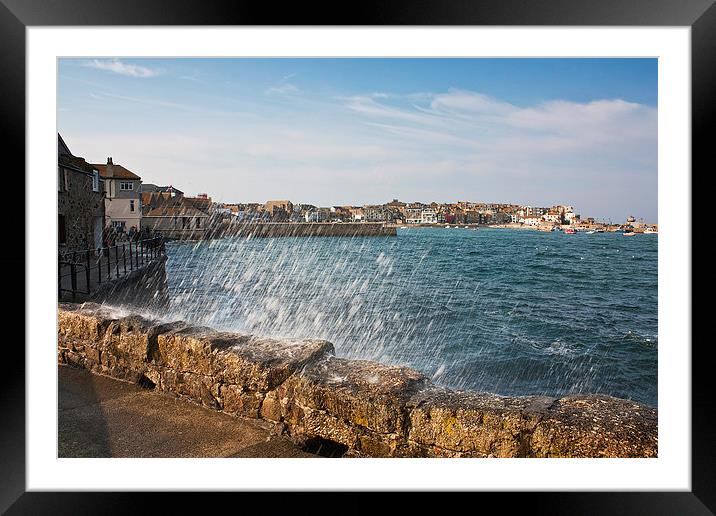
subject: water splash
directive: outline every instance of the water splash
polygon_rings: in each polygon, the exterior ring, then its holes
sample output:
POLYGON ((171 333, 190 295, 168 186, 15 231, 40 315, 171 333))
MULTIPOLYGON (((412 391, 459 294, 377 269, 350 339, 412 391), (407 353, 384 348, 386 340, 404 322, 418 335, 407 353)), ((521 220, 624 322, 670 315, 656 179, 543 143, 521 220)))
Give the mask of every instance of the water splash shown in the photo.
POLYGON ((605 393, 656 405, 657 275, 657 239, 624 239, 612 234, 576 235, 566 239, 562 234, 501 230, 465 230, 419 229, 398 232, 398 237, 282 238, 234 238, 193 243, 167 244, 170 311, 153 315, 166 319, 182 319, 220 329, 289 339, 320 338, 333 342, 338 356, 373 360, 415 367, 445 386, 510 394, 605 393))

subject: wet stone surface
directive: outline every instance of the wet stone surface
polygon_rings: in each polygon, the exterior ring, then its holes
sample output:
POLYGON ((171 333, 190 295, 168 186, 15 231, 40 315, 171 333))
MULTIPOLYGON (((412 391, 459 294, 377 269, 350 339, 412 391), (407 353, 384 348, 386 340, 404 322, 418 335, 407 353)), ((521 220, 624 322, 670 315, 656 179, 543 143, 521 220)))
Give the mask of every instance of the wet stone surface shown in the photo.
POLYGON ((422 373, 409 368, 335 357, 333 345, 325 340, 285 341, 214 330, 181 322, 162 322, 135 315, 128 315, 99 305, 87 303, 83 305, 61 304, 58 314, 58 362, 146 386, 177 397, 185 397, 205 407, 237 416, 266 420, 301 445, 346 456, 469 457, 653 457, 657 455, 657 411, 627 400, 603 396, 572 396, 559 399, 539 396, 508 397, 485 393, 453 391, 433 385, 422 373))

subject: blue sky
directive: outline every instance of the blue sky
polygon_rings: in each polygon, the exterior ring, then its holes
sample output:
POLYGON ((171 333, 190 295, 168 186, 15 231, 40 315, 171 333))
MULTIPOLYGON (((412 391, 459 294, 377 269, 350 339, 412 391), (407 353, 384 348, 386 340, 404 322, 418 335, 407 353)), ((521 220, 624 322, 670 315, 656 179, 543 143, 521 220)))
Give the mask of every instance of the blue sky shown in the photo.
POLYGON ((58 129, 73 152, 93 162, 105 162, 108 156, 141 176, 145 182, 173 185, 192 195, 204 191, 218 201, 255 202, 284 198, 319 205, 380 203, 395 198, 406 201, 458 201, 510 202, 535 205, 572 204, 581 215, 622 221, 629 214, 657 223, 657 59, 169 59, 77 58, 58 61, 58 129))

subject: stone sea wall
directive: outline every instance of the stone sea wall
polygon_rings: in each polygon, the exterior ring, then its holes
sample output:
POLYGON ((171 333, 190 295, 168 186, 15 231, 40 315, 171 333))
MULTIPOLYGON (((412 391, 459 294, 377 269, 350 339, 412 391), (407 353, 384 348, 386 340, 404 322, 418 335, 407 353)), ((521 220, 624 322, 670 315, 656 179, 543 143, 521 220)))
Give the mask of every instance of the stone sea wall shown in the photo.
POLYGON ((204 406, 239 417, 258 418, 274 423, 277 430, 290 436, 299 445, 319 444, 347 456, 390 457, 655 457, 657 453, 657 410, 633 402, 606 396, 586 395, 551 398, 539 396, 509 397, 483 393, 452 391, 432 384, 422 373, 408 368, 335 357, 332 343, 321 340, 286 341, 224 332, 180 322, 164 323, 135 315, 124 316, 102 305, 61 304, 58 313, 58 361, 189 399, 204 406))
POLYGON ((89 301, 99 303, 107 302, 116 305, 140 305, 156 310, 163 310, 169 306, 168 281, 166 271, 166 254, 155 259, 119 278, 113 278, 98 285, 89 297, 89 301))
POLYGON ((345 236, 349 237, 368 236, 396 236, 396 228, 387 226, 381 223, 281 223, 264 222, 260 223, 234 223, 230 224, 224 223, 214 230, 209 232, 208 237, 222 237, 231 236, 263 238, 268 237, 328 237, 345 236))

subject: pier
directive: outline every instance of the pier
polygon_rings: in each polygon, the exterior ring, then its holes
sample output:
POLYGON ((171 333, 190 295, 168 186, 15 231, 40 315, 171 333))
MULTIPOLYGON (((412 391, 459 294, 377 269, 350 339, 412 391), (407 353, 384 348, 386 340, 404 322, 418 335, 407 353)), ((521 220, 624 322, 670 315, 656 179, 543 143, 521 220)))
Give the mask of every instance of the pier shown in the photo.
POLYGON ((223 223, 213 232, 213 236, 221 237, 226 236, 253 237, 259 238, 274 237, 371 237, 396 236, 396 228, 382 223, 321 223, 262 222, 258 223, 223 223))

